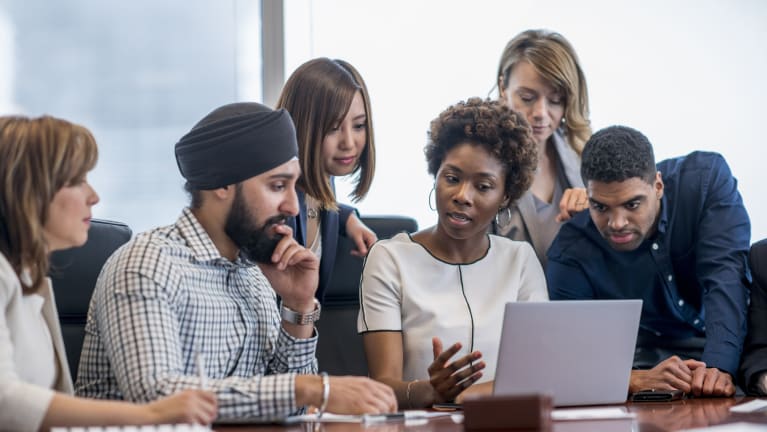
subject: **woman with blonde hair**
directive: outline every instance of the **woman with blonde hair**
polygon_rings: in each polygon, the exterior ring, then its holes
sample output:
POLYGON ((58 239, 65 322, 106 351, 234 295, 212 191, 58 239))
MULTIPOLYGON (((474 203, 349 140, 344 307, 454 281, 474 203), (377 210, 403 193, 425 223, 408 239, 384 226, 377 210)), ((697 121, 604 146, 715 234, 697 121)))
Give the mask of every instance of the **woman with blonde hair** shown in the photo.
POLYGON ((168 423, 210 423, 217 415, 215 395, 201 391, 188 391, 145 405, 84 399, 71 396, 72 385, 52 290, 47 276, 50 252, 82 245, 87 239, 92 207, 100 198, 86 180, 86 174, 96 165, 97 149, 93 135, 84 127, 49 116, 34 118, 19 116, 0 117, 0 424, 3 430, 39 430, 56 426, 133 425, 168 423))
POLYGON ((360 221, 353 207, 337 203, 335 194, 334 177, 354 175, 354 189, 350 197, 355 203, 365 197, 372 183, 375 169, 375 150, 370 98, 365 83, 357 70, 346 61, 317 58, 300 65, 287 80, 277 104, 277 108, 285 108, 290 114, 295 125, 299 148, 299 156, 302 172, 297 186, 300 212, 295 220, 294 235, 298 242, 311 250, 320 257, 320 279, 316 297, 322 301, 334 264, 339 235, 344 235, 352 239, 356 247, 352 254, 365 257, 370 246, 377 240, 375 234, 360 221))
POLYGON ((572 46, 561 34, 546 30, 527 30, 514 37, 505 47, 500 60, 496 77, 499 90, 499 98, 514 110, 525 116, 531 128, 538 150, 538 164, 531 188, 515 205, 498 215, 495 232, 516 240, 524 240, 532 244, 542 265, 546 266, 546 253, 562 222, 588 207, 588 199, 580 175, 580 155, 585 143, 591 135, 587 86, 578 58, 572 46))

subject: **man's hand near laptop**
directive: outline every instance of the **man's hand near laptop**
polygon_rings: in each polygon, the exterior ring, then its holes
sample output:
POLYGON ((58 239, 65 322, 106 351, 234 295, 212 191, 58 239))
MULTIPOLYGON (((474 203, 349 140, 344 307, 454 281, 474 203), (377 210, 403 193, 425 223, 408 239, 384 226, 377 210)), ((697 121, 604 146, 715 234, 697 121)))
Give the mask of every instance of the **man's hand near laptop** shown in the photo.
POLYGON ((731 375, 716 368, 708 368, 705 363, 693 359, 683 360, 676 356, 672 356, 649 370, 638 370, 632 371, 629 388, 630 394, 646 389, 669 390, 679 389, 688 394, 696 396, 719 396, 730 397, 736 392, 731 375))
MULTIPOLYGON (((327 391, 320 375, 297 375, 295 382, 296 405, 323 407, 329 412, 340 414, 377 414, 397 411, 397 402, 394 393, 390 387, 365 377, 328 377, 327 391)), ((270 264, 260 263, 260 267, 269 280, 274 290, 281 298, 284 306, 300 314, 309 314, 319 307, 313 297, 318 285, 319 260, 316 255, 296 242, 293 237, 291 227, 280 223, 274 229, 275 233, 282 236, 272 255, 270 264)), ((299 338, 310 338, 314 331, 313 321, 306 324, 291 323, 283 320, 283 326, 293 336, 299 338)))

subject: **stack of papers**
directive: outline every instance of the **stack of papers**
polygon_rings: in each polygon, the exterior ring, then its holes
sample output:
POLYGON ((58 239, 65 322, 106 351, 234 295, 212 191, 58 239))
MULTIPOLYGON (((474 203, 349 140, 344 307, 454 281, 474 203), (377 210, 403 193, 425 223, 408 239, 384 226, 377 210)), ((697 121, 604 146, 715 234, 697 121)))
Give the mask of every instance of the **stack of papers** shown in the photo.
POLYGON ((81 427, 53 427, 50 432, 212 432, 209 426, 182 424, 177 424, 173 425, 167 424, 165 425, 131 426, 103 426, 81 427))

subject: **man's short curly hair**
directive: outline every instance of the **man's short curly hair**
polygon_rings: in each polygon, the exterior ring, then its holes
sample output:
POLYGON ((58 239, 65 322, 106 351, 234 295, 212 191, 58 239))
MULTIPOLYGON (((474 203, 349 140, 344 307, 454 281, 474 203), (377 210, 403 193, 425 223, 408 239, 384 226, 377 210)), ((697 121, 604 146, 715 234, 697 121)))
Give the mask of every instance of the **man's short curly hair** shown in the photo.
POLYGON ((581 174, 584 184, 591 180, 605 183, 620 182, 637 177, 642 179, 651 185, 656 177, 656 168, 653 148, 647 137, 637 130, 623 126, 611 126, 594 133, 586 144, 582 153, 581 174))
POLYGON ((450 106, 431 122, 430 127, 429 140, 424 150, 428 165, 428 172, 435 177, 447 153, 460 144, 469 143, 482 146, 498 159, 505 171, 505 192, 509 200, 509 205, 523 195, 531 185, 537 165, 537 147, 528 124, 523 116, 513 111, 500 101, 483 100, 479 98, 471 98, 466 101, 450 106))

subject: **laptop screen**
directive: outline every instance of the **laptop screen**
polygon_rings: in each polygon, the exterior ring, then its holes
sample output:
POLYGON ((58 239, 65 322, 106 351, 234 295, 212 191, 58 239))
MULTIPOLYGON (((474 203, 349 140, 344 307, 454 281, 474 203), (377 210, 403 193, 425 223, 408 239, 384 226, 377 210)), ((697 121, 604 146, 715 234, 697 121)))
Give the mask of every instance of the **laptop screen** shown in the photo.
POLYGON ((505 313, 494 387, 494 393, 498 395, 547 394, 553 396, 554 406, 563 406, 624 403, 627 397, 642 304, 642 300, 579 300, 575 301, 526 302, 507 303, 505 313))

